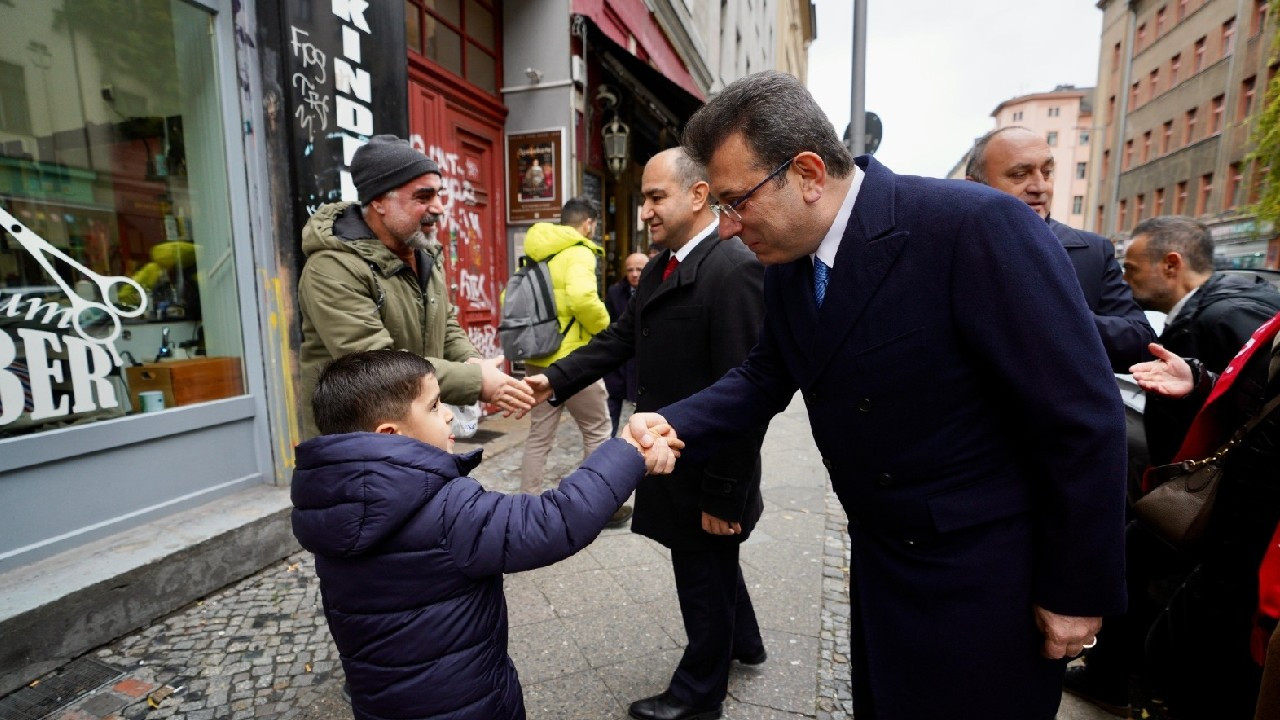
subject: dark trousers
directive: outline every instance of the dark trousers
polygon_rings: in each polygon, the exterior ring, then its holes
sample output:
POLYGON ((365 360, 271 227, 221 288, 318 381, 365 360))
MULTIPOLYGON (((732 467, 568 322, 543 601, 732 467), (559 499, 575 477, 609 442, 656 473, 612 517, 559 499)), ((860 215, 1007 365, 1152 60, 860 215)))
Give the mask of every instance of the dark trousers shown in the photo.
POLYGON ((617 435, 621 412, 625 398, 611 395, 607 399, 607 405, 612 427, 611 438, 617 435))
POLYGON ((730 665, 734 657, 757 655, 763 647, 758 624, 738 561, 740 547, 735 544, 722 549, 690 551, 673 549, 671 555, 678 597, 688 640, 688 644, 668 688, 678 699, 699 707, 709 707, 721 703, 726 695, 730 665))

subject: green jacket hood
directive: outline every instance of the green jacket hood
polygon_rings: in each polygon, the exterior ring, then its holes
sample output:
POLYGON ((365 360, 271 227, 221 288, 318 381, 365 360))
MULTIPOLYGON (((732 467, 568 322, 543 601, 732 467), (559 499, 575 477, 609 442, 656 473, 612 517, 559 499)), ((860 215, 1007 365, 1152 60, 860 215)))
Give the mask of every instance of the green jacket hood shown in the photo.
MULTIPOLYGON (((367 263, 372 263, 380 268, 384 277, 391 277, 406 264, 385 246, 373 233, 364 221, 359 204, 354 202, 338 202, 321 206, 309 219, 302 232, 302 248, 305 258, 325 250, 331 250, 358 255, 367 263)), ((441 249, 438 243, 434 243, 424 250, 433 262, 437 260, 441 249)))
POLYGON ((541 261, 576 244, 581 244, 599 256, 603 256, 603 248, 574 229, 568 226, 549 223, 536 223, 529 228, 524 241, 524 253, 535 261, 541 261))

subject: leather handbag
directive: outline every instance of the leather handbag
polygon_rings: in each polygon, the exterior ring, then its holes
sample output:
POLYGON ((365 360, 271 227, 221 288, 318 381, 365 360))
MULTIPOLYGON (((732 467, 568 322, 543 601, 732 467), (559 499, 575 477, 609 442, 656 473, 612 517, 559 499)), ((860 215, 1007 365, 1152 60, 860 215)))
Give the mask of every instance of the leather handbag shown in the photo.
POLYGON ((1237 430, 1230 440, 1208 457, 1200 460, 1188 460, 1149 469, 1145 479, 1155 485, 1153 490, 1136 501, 1134 509, 1137 519, 1165 541, 1177 548, 1188 549, 1195 547, 1203 536, 1209 520, 1227 456, 1242 440, 1248 432, 1280 405, 1280 395, 1270 401, 1262 410, 1237 430))

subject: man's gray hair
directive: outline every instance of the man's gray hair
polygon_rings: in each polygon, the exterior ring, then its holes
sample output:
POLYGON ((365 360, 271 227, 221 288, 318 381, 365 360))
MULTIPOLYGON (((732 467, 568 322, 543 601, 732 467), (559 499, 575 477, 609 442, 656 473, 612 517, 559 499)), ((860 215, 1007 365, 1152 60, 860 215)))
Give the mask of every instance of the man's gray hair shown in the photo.
POLYGON ((969 153, 965 171, 966 177, 985 185, 989 185, 985 164, 985 155, 988 144, 996 136, 1007 131, 1020 130, 1031 132, 1028 128, 1014 125, 1002 128, 998 128, 987 133, 977 139, 969 153))
MULTIPOLYGON (((683 134, 682 144, 696 162, 707 166, 715 150, 728 138, 739 132, 754 154, 756 168, 770 171, 802 152, 813 152, 822 158, 830 175, 836 178, 847 178, 853 171, 853 161, 829 119, 803 85, 793 75, 776 71, 765 71, 740 78, 713 97, 689 119, 683 134)), ((777 181, 779 187, 786 183, 786 176, 781 174, 777 181)))
POLYGON ((1153 261, 1158 260, 1171 252, 1177 252, 1183 257, 1192 271, 1200 273, 1213 272, 1213 243, 1208 227, 1190 217, 1174 215, 1153 217, 1142 221, 1135 226, 1132 232, 1133 238, 1143 234, 1148 237, 1147 252, 1148 258, 1153 261))

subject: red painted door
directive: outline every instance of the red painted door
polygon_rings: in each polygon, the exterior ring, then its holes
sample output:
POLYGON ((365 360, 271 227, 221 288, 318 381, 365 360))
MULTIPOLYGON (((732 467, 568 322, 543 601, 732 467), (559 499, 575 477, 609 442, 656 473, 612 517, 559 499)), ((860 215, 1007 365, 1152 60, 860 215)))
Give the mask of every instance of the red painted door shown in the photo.
POLYGON ((457 309, 459 321, 478 351, 488 358, 502 353, 497 335, 500 293, 506 283, 507 267, 505 229, 502 219, 504 204, 501 164, 501 126, 468 112, 425 82, 410 79, 410 123, 411 143, 428 154, 442 169, 446 191, 445 216, 438 236, 443 246, 450 297, 457 309))

